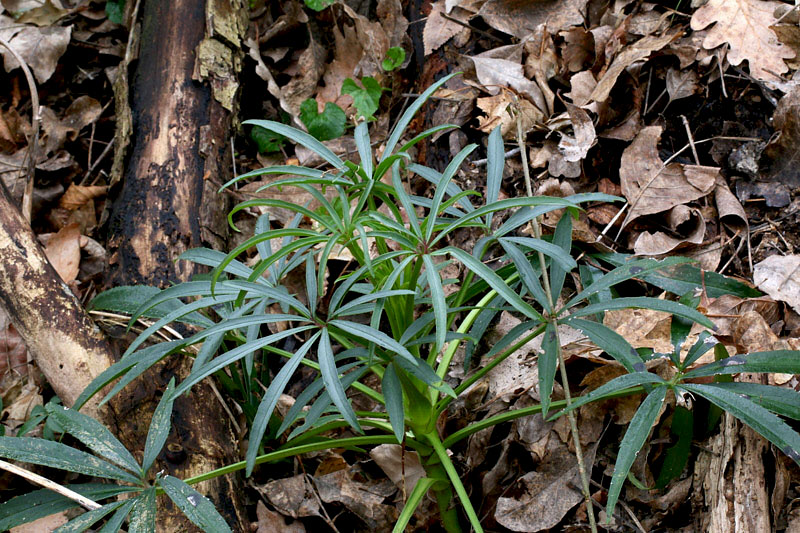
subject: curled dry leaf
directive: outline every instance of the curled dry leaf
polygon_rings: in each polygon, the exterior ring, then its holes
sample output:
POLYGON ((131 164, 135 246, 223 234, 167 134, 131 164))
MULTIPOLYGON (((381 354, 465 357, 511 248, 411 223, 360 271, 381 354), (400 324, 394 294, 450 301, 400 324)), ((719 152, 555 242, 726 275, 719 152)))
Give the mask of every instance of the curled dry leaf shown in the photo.
POLYGON ((695 200, 708 194, 714 189, 719 172, 719 168, 694 165, 686 165, 671 163, 665 166, 659 157, 657 145, 662 131, 661 126, 651 126, 642 129, 632 143, 622 154, 620 170, 620 176, 622 192, 631 206, 623 225, 640 216, 665 211, 675 206, 695 200))
POLYGON ((684 205, 679 205, 672 208, 667 214, 666 218, 667 226, 672 230, 672 234, 661 232, 644 232, 639 235, 634 245, 634 250, 637 255, 646 255, 651 256, 665 254, 684 244, 701 244, 704 238, 706 227, 705 219, 699 209, 688 207, 684 205), (679 238, 673 235, 680 235, 679 238))
POLYGON ((573 26, 583 25, 588 0, 546 0, 530 1, 508 0, 488 0, 481 8, 478 14, 491 27, 505 33, 524 40, 540 26, 545 23, 549 32, 556 33, 573 26))
POLYGON ((524 76, 522 64, 515 61, 480 55, 471 57, 475 65, 477 79, 491 95, 498 95, 504 87, 509 87, 531 100, 542 113, 548 108, 541 90, 537 84, 524 76))
POLYGON ((666 87, 669 97, 669 102, 691 96, 700 90, 698 74, 694 69, 680 70, 673 68, 668 68, 666 78, 666 87))
POLYGON ((71 210, 75 210, 80 208, 85 205, 88 201, 102 196, 106 194, 108 188, 105 186, 83 186, 72 183, 59 201, 59 207, 71 210))
POLYGON ((776 300, 785 302, 800 314, 800 255, 790 255, 784 256, 774 255, 767 258, 754 266, 753 278, 756 286, 776 300))
POLYGON ((795 88, 779 100, 773 118, 773 125, 779 133, 764 149, 759 160, 759 177, 764 180, 781 183, 789 187, 800 187, 800 166, 798 162, 800 158, 800 88, 795 88))
POLYGON ((713 24, 703 42, 703 47, 708 50, 716 48, 725 43, 729 45, 727 60, 731 65, 738 65, 747 60, 751 76, 767 81, 780 81, 780 75, 789 69, 783 60, 795 57, 795 53, 790 48, 781 42, 771 27, 778 22, 774 14, 777 8, 783 6, 782 2, 761 0, 710 0, 693 14, 690 25, 693 30, 701 30, 713 24))
POLYGON ((425 477, 426 473, 420 462, 419 455, 415 451, 404 449, 399 445, 387 444, 382 444, 369 451, 370 456, 396 486, 407 494, 411 492, 419 479, 425 477))
POLYGON ((558 145, 559 151, 567 162, 575 162, 580 161, 585 158, 589 150, 594 144, 596 139, 595 129, 592 120, 586 111, 574 105, 566 103, 566 107, 573 127, 574 136, 563 135, 558 145))
POLYGON ((256 507, 256 513, 257 519, 255 533, 272 533, 276 532, 287 533, 307 533, 304 525, 299 521, 292 521, 289 525, 283 516, 276 512, 269 510, 263 502, 259 500, 256 507))
MULTIPOLYGON (((33 26, 22 26, 9 17, 0 15, 0 35, 28 65, 39 83, 45 83, 55 71, 58 61, 64 53, 70 40, 72 26, 58 27, 52 26, 41 28, 33 26)), ((9 72, 21 66, 9 50, 4 47, 0 47, 0 54, 3 58, 5 70, 9 72)))
POLYGON ((64 282, 69 283, 75 280, 79 272, 80 260, 80 233, 78 224, 70 224, 51 237, 45 249, 45 253, 49 261, 64 282))
MULTIPOLYGON (((510 109, 512 98, 508 92, 503 92, 494 96, 482 98, 477 98, 476 103, 478 108, 482 110, 487 116, 478 116, 479 124, 478 129, 485 133, 490 133, 497 125, 501 126, 501 132, 504 138, 516 138, 516 117, 512 116, 510 109)), ((517 103, 519 110, 522 130, 526 133, 545 120, 544 114, 539 109, 526 99, 519 99, 517 103)))
POLYGON ((355 466, 321 476, 314 476, 314 482, 320 497, 326 503, 337 502, 341 503, 365 522, 370 529, 378 531, 390 531, 399 514, 398 508, 383 503, 385 499, 395 493, 397 489, 391 481, 385 479, 363 481, 364 477, 363 472, 355 466))

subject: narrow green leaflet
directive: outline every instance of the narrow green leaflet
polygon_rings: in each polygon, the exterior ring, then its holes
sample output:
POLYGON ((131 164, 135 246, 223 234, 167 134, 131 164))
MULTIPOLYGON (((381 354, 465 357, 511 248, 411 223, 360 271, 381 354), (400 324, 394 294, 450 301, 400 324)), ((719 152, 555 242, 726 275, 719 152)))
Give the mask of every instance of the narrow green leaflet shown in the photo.
POLYGON ((397 438, 398 442, 402 442, 405 431, 405 419, 402 387, 393 364, 389 364, 386 368, 382 381, 382 391, 385 401, 385 405, 395 437, 397 438))
POLYGON ((97 533, 116 533, 121 529, 124 522, 136 502, 136 499, 126 499, 115 513, 97 533))
POLYGON ((57 442, 34 438, 22 437, 0 437, 0 457, 60 469, 92 476, 118 480, 136 484, 140 482, 138 477, 104 460, 87 453, 57 442))
POLYGON ((654 389, 643 401, 630 423, 621 443, 608 493, 606 511, 609 523, 612 518, 615 507, 625 480, 636 457, 648 436, 659 414, 667 392, 667 388, 662 386, 654 389))
POLYGON ((339 377, 339 372, 336 366, 329 333, 327 328, 321 328, 322 333, 318 349, 318 355, 320 370, 325 387, 333 402, 339 410, 347 422, 358 432, 363 432, 346 394, 339 377))
POLYGON ((469 269, 473 271, 513 307, 526 316, 532 319, 543 322, 544 320, 542 315, 520 297, 516 292, 511 289, 503 279, 498 276, 495 272, 466 252, 458 248, 452 247, 448 247, 439 251, 439 253, 448 253, 463 263, 469 269))
POLYGON ((215 508, 213 503, 180 479, 167 475, 157 481, 167 495, 183 513, 191 521, 206 533, 226 533, 232 530, 215 508))
POLYGON ((656 488, 662 489, 668 485, 670 481, 679 477, 683 472, 687 463, 693 436, 693 412, 683 407, 676 406, 673 413, 671 425, 671 432, 677 439, 674 445, 668 448, 660 471, 656 483, 656 488))
POLYGON ((741 354, 730 357, 701 366, 685 374, 684 378, 692 378, 724 374, 734 374, 744 372, 765 372, 795 374, 800 373, 800 352, 789 350, 776 350, 778 351, 756 352, 748 354, 741 354))
POLYGON ((107 515, 124 505, 124 501, 117 501, 101 506, 100 508, 89 511, 71 520, 67 523, 55 529, 52 533, 81 533, 89 528, 107 515))
MULTIPOLYGON (((571 254, 572 238, 572 218, 566 211, 562 216, 557 225, 553 235, 553 244, 561 248, 568 257, 572 258, 571 254)), ((571 271, 574 267, 568 269, 562 264, 558 262, 552 262, 550 269, 550 282, 552 294, 556 300, 561 293, 567 272, 571 271)))
POLYGON ((345 170, 346 166, 342 160, 328 148, 312 136, 298 129, 278 122, 263 120, 247 120, 242 124, 249 124, 258 126, 285 136, 293 141, 302 145, 321 156, 325 160, 338 169, 345 170))
POLYGON ((62 406, 57 406, 49 403, 44 407, 49 416, 53 417, 62 428, 96 453, 121 467, 136 473, 140 472, 140 467, 137 461, 131 454, 108 429, 95 419, 79 412, 62 406))
POLYGON ((636 277, 641 278, 647 274, 676 264, 685 263, 691 261, 690 259, 677 257, 672 257, 660 261, 653 259, 634 260, 620 266, 603 276, 594 283, 580 292, 569 301, 563 308, 564 310, 568 309, 593 294, 595 294, 621 282, 636 277))
POLYGON ((431 294, 432 305, 435 318, 435 328, 436 341, 432 349, 433 353, 438 353, 440 349, 444 346, 447 329, 447 305, 441 279, 430 255, 422 255, 422 259, 425 266, 426 274, 431 294))
POLYGON ((515 267, 522 281, 527 289, 540 305, 545 309, 550 310, 550 303, 541 285, 539 278, 539 274, 533 268, 527 257, 513 242, 503 239, 499 239, 499 243, 515 267))
POLYGON ((596 401, 602 400, 609 397, 616 397, 616 393, 620 391, 641 385, 657 383, 664 383, 664 379, 655 374, 647 372, 636 372, 616 377, 595 389, 573 400, 569 408, 563 410, 553 417, 553 419, 567 412, 578 408, 586 404, 596 401))
POLYGON ((262 398, 252 424, 249 439, 249 445, 246 453, 247 469, 247 475, 250 475, 263 437, 274 409, 280 397, 300 363, 321 334, 318 330, 295 353, 283 366, 275 377, 262 398))
MULTIPOLYGON (((0 505, 0 531, 5 531, 14 527, 60 512, 78 507, 76 502, 48 489, 39 489, 23 495, 15 497, 5 502, 0 505)), ((139 490, 135 487, 96 483, 85 483, 87 484, 66 485, 67 488, 95 501, 96 501, 139 490)))
POLYGON ((327 102, 322 113, 318 112, 317 100, 310 98, 302 103, 300 107, 300 119, 306 127, 311 135, 320 141, 325 141, 335 139, 343 136, 345 132, 346 118, 345 112, 337 105, 332 102, 327 102))
POLYGON ((365 122, 361 122, 356 127, 354 133, 354 138, 360 159, 360 163, 367 177, 371 178, 373 174, 373 157, 368 128, 368 124, 365 122))
POLYGON ((682 383, 681 388, 703 397, 731 414, 745 423, 775 445, 787 456, 800 465, 800 435, 776 415, 750 400, 745 398, 734 392, 712 385, 682 383))
POLYGON ((558 352, 560 349, 558 333, 554 322, 548 322, 543 335, 542 344, 542 351, 539 356, 538 363, 539 392, 542 409, 542 416, 547 417, 548 410, 550 405, 553 387, 554 379, 558 364, 558 352))
POLYGON ((709 328, 715 328, 714 324, 704 315, 696 310, 682 304, 673 301, 647 297, 625 297, 623 298, 617 298, 610 301, 593 304, 572 311, 570 315, 576 317, 591 315, 603 311, 633 308, 641 308, 662 311, 689 319, 709 328))
POLYGON ((128 528, 128 533, 154 533, 156 522, 156 490, 154 486, 145 491, 137 498, 130 514, 130 520, 128 528))
POLYGON ((147 472, 150 468, 161 451, 168 437, 171 426, 171 417, 174 400, 175 384, 174 376, 167 386, 153 414, 146 439, 142 465, 143 472, 147 472))
POLYGON ((552 259, 566 271, 570 271, 578 265, 568 252, 559 246, 542 240, 528 237, 503 237, 502 240, 513 242, 523 247, 536 251, 541 252, 552 259))
POLYGON ((601 323, 578 318, 570 317, 562 322, 581 331, 596 345, 605 351, 618 362, 623 365, 628 372, 639 372, 645 370, 645 366, 638 352, 629 344, 625 338, 601 323))
POLYGON ((414 365, 418 365, 419 361, 402 345, 384 333, 368 326, 354 322, 339 320, 331 320, 328 324, 345 332, 365 340, 376 344, 399 355, 414 365))
MULTIPOLYGON (((487 143, 487 188, 485 202, 487 205, 498 200, 503 174, 503 170, 505 162, 505 156, 501 131, 501 127, 497 126, 490 134, 487 143)), ((486 217, 486 225, 490 228, 494 212, 489 212, 486 217)))
POLYGON ((709 385, 709 386, 729 391, 748 399, 777 414, 791 418, 795 420, 800 420, 800 393, 790 388, 743 382, 718 382, 709 385))

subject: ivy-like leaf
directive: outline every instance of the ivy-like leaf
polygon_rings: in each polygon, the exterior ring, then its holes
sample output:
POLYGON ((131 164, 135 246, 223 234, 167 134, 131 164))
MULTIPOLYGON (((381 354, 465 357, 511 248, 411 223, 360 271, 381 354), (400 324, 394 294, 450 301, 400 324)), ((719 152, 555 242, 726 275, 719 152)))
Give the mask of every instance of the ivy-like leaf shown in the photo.
POLYGON ((310 98, 302 103, 300 107, 300 119, 306 127, 312 136, 321 141, 325 141, 335 139, 341 137, 345 132, 346 116, 343 110, 336 104, 331 102, 327 102, 322 113, 318 112, 317 100, 310 98))
POLYGON ((401 47, 396 46, 388 49, 386 54, 386 58, 383 60, 381 65, 384 70, 388 72, 399 68, 405 60, 406 56, 405 50, 401 47))
POLYGON ((367 76, 360 79, 363 87, 359 87, 352 78, 345 79, 342 85, 341 93, 344 95, 350 95, 353 99, 353 103, 356 108, 358 115, 368 120, 372 119, 379 106, 379 102, 381 95, 384 90, 373 77, 367 76))

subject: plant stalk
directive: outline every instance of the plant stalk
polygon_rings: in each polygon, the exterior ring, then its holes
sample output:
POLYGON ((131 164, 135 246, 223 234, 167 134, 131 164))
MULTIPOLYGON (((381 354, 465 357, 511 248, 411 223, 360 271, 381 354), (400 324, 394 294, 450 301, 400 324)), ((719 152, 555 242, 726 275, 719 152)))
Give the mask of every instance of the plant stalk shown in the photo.
MULTIPOLYGON (((556 347, 561 378, 567 409, 571 404, 571 396, 568 378, 562 351, 558 329, 557 317, 552 315, 555 308, 555 299, 552 293, 544 255, 542 251, 537 251, 542 274, 543 287, 547 296, 550 309, 548 321, 552 323, 556 336, 556 347)), ((584 462, 584 458, 578 430, 575 412, 570 410, 567 415, 575 448, 576 458, 581 479, 582 491, 585 499, 589 523, 592 533, 597 533, 597 528, 589 482, 589 477, 584 462)), ((522 129, 519 108, 517 107, 516 112, 517 138, 521 159, 527 194, 532 197, 533 193, 522 129)), ((541 239, 541 230, 537 216, 531 220, 535 239, 541 239)))

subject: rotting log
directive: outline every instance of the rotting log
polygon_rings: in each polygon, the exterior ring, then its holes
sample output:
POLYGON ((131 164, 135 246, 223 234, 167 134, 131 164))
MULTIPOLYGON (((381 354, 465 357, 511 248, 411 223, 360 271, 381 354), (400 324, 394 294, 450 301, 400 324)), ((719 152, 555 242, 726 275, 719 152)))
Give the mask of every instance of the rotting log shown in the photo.
MULTIPOLYGON (((189 280, 194 272, 192 263, 176 260, 186 250, 200 246, 224 249, 226 229, 225 206, 217 190, 229 172, 231 157, 229 140, 238 96, 237 76, 242 58, 240 42, 247 25, 246 9, 241 0, 172 0, 142 0, 138 59, 130 76, 130 146, 116 146, 116 150, 128 149, 121 182, 109 219, 109 286, 143 284, 162 288, 176 282, 189 280)), ((238 445, 229 420, 208 382, 202 382, 174 402, 173 427, 166 446, 174 452, 160 457, 157 465, 169 474, 183 479, 238 461, 238 445)), ((186 377, 189 362, 173 355, 123 391, 129 419, 147 421, 171 376, 186 377)), ((243 509, 241 483, 236 476, 226 476, 201 483, 197 489, 210 498, 235 530, 243 531, 248 527, 243 509)), ((194 528, 167 502, 158 523, 161 531, 186 531, 194 528)), ((125 430, 140 435, 143 443, 148 428, 146 423, 129 425, 125 430)))

